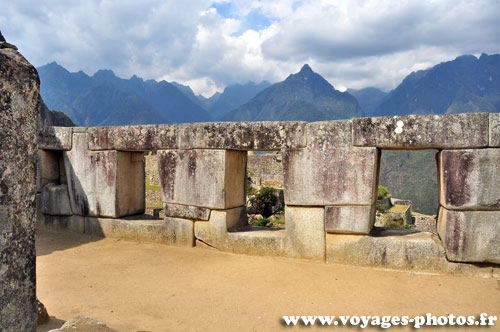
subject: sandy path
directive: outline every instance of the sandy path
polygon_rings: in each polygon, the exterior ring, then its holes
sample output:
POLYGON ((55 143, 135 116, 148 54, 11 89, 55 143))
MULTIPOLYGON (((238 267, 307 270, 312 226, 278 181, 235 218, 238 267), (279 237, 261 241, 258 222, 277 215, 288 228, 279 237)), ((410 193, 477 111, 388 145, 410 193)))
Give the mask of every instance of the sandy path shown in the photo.
MULTIPOLYGON (((439 316, 450 313, 461 315, 474 315, 484 312, 500 317, 500 287, 497 280, 450 276, 420 275, 279 258, 236 255, 198 248, 178 248, 169 246, 53 233, 42 233, 37 236, 37 294, 51 315, 60 320, 67 320, 81 313, 102 321, 122 332, 130 331, 273 331, 281 329, 291 331, 314 331, 311 327, 282 327, 281 315, 417 315, 429 312, 439 316)), ((353 331, 357 328, 321 328, 320 330, 353 331)), ((442 328, 438 331, 476 330, 472 329, 442 328)), ((500 331, 499 324, 488 331, 500 331)), ((405 331, 410 329, 397 328, 389 330, 405 331)))

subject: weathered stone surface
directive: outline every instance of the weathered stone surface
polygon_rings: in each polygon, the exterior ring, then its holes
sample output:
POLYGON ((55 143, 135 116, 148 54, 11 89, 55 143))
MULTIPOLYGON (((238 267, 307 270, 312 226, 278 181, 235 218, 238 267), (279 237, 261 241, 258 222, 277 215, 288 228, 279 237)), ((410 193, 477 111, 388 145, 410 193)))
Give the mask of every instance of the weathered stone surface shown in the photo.
POLYGON ((287 206, 285 210, 286 218, 286 227, 285 256, 292 257, 319 260, 325 260, 325 217, 324 208, 316 207, 301 207, 287 206))
POLYGON ((46 309, 44 305, 36 297, 36 301, 37 319, 37 325, 43 325, 49 322, 50 318, 46 309))
POLYGON ((71 150, 72 146, 72 141, 73 127, 41 127, 38 132, 38 148, 48 150, 71 150))
POLYGON ((140 215, 132 219, 132 217, 118 219, 110 218, 99 218, 89 217, 85 218, 85 233, 105 237, 125 239, 134 241, 160 243, 171 245, 186 246, 194 246, 194 240, 193 221, 176 218, 168 218, 161 220, 140 219, 140 215))
POLYGON ((36 331, 35 260, 35 230, 36 212, 35 208, 37 147, 36 146, 38 117, 37 106, 39 91, 39 79, 35 68, 14 49, 2 48, 0 52, 0 332, 36 331))
POLYGON ((245 205, 245 177, 246 155, 245 151, 221 150, 163 150, 158 152, 159 169, 162 191, 162 198, 165 203, 169 203, 202 207, 216 209, 226 209, 245 205))
POLYGON ((439 235, 446 250, 446 254, 449 260, 457 262, 495 263, 500 265, 500 211, 453 211, 440 207, 437 230, 439 235))
POLYGON ((479 148, 488 146, 489 117, 488 113, 465 113, 463 114, 433 115, 418 116, 414 115, 405 116, 383 117, 353 119, 353 145, 363 147, 376 147, 390 149, 400 149, 471 148, 479 148))
POLYGON ((85 217, 74 215, 68 216, 44 215, 42 220, 37 224, 38 228, 46 230, 66 231, 83 234, 85 231, 85 217))
POLYGON ((138 125, 136 126, 104 127, 92 127, 87 129, 89 150, 110 150, 133 151, 150 151, 160 149, 178 149, 178 125, 138 125))
POLYGON ((334 233, 369 234, 374 224, 375 218, 375 205, 370 206, 325 206, 325 228, 328 233, 334 233))
POLYGON ((500 113, 490 113, 489 116, 489 146, 492 147, 500 147, 500 113))
POLYGON ((142 153, 110 151, 94 152, 86 150, 87 142, 86 133, 74 134, 72 151, 64 151, 64 164, 66 168, 72 213, 85 216, 100 216, 117 218, 123 216, 143 213, 145 208, 144 195, 145 182, 144 171, 144 165, 142 153))
POLYGON ((49 183, 60 183, 59 162, 57 154, 52 151, 44 150, 38 150, 37 169, 37 192, 42 192, 42 187, 49 183))
POLYGON ((209 220, 210 214, 210 209, 192 206, 174 204, 166 203, 164 211, 166 217, 180 218, 196 220, 209 220))
POLYGON ((237 253, 253 255, 267 255, 282 256, 285 232, 281 231, 262 230, 261 228, 247 226, 243 227, 246 223, 246 216, 245 209, 241 207, 227 210, 212 210, 209 222, 201 221, 195 222, 194 226, 196 242, 212 248, 237 253), (233 231, 228 232, 231 228, 233 231))
POLYGON ((440 204, 448 209, 481 210, 500 210, 500 149, 471 149, 469 150, 443 150, 438 154, 441 190, 440 188, 440 204))
POLYGON ((246 212, 244 207, 235 208, 224 210, 211 210, 210 218, 208 222, 203 221, 195 222, 194 229, 196 238, 214 247, 218 247, 216 244, 220 242, 224 242, 226 239, 228 230, 231 229, 243 226, 246 224, 246 212))
POLYGON ((441 245, 439 238, 434 234, 426 232, 414 232, 406 230, 391 230, 377 229, 370 235, 353 235, 327 234, 326 239, 326 260, 330 263, 337 263, 366 266, 375 266, 406 270, 435 271, 452 271, 458 269, 447 262, 444 249, 441 245))
POLYGON ((307 147, 303 149, 287 149, 283 151, 283 164, 285 195, 285 204, 292 205, 373 205, 376 199, 376 179, 379 154, 376 148, 358 148, 350 146, 351 136, 351 120, 343 120, 312 123, 307 125, 307 147))
POLYGON ((179 148, 184 149, 224 149, 247 150, 278 150, 283 148, 296 147, 303 147, 306 145, 305 130, 305 122, 229 122, 225 123, 195 123, 179 125, 179 148))
POLYGON ((341 147, 337 148, 331 147, 324 149, 317 149, 308 145, 307 149, 288 149, 283 151, 283 159, 285 204, 290 205, 373 205, 376 199, 376 180, 379 154, 376 148, 351 148, 341 147))
POLYGON ((70 205, 68 189, 67 185, 61 185, 50 183, 43 187, 42 196, 42 200, 41 209, 44 214, 55 215, 64 215, 68 216, 73 214, 70 205))
POLYGON ((51 330, 48 332, 118 332, 118 330, 113 329, 107 326, 103 323, 82 315, 80 315, 66 322, 62 327, 58 329, 51 330))

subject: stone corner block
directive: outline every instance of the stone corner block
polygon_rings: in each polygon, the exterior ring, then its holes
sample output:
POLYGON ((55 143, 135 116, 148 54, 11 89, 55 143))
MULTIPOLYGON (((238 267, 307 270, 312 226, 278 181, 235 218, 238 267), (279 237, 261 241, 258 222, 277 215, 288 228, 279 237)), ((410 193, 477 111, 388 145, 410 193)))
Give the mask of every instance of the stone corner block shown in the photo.
POLYGON ((323 207, 306 207, 286 206, 286 236, 284 250, 284 255, 290 257, 317 260, 325 260, 325 213, 323 207))
POLYGON ((158 165, 162 190, 162 201, 168 203, 201 207, 211 209, 227 209, 245 205, 245 181, 246 151, 220 150, 194 149, 196 150, 158 150, 158 165))
POLYGON ((440 183, 440 201, 441 205, 448 209, 459 210, 500 210, 500 149, 489 148, 487 149, 447 150, 441 151, 438 155, 440 183))
POLYGON ((145 206, 145 185, 144 164, 141 152, 101 151, 87 151, 87 143, 86 134, 74 134, 74 146, 72 150, 63 152, 64 161, 72 211, 76 214, 84 216, 107 217, 117 218, 124 216, 143 213, 145 206))
POLYGON ((446 251, 447 258, 451 261, 457 262, 480 263, 491 263, 500 264, 500 211, 452 211, 441 207, 439 212, 438 227, 438 233, 446 251))
POLYGON ((42 198, 41 207, 42 213, 50 215, 63 215, 68 216, 73 214, 70 204, 68 188, 67 185, 61 185, 50 183, 43 187, 42 194, 42 198))
POLYGON ((489 136, 489 113, 464 113, 462 114, 432 115, 419 116, 415 115, 353 119, 353 145, 363 147, 374 147, 390 149, 431 149, 452 148, 480 148, 488 146, 489 136))
POLYGON ((375 205, 370 206, 325 206, 325 228, 327 233, 365 234, 369 234, 373 227, 375 219, 375 205))
POLYGON ((38 148, 48 150, 72 150, 72 143, 73 127, 40 127, 38 133, 38 148))

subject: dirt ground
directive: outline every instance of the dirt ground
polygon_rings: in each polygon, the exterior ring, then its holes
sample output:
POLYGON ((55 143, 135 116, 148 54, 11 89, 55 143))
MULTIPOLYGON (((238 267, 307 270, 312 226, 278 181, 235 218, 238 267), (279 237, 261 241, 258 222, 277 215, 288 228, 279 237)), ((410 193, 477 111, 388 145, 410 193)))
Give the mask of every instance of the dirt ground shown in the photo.
MULTIPOLYGON (((476 315, 483 312, 500 317, 500 286, 498 280, 455 276, 414 274, 279 258, 238 255, 199 248, 180 248, 157 244, 139 243, 62 233, 42 233, 37 235, 37 294, 52 317, 50 325, 41 326, 40 332, 56 327, 80 313, 98 320, 120 331, 267 331, 362 330, 356 327, 329 327, 322 328, 301 326, 287 327, 282 324, 282 315, 416 315, 435 314, 476 315)), ((443 327, 439 331, 471 331, 475 330, 500 331, 500 321, 495 327, 484 329, 443 327)), ((407 331, 412 329, 399 327, 388 330, 407 331)), ((420 328, 424 331, 435 330, 430 328, 420 328)), ((378 327, 363 330, 380 330, 378 327)))

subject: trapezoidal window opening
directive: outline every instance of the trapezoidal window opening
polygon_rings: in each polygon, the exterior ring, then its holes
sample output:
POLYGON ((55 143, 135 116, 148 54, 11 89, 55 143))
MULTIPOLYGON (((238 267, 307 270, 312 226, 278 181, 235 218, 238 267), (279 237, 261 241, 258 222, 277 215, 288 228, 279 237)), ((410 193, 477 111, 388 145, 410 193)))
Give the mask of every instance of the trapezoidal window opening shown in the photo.
POLYGON ((281 151, 247 151, 247 163, 245 179, 246 195, 246 203, 248 224, 253 227, 258 227, 262 230, 281 230, 285 229, 285 213, 284 192, 283 171, 281 151))
POLYGON ((405 229, 417 231, 426 231, 436 233, 437 214, 439 206, 438 169, 436 158, 437 150, 382 150, 379 170, 378 191, 375 226, 390 229, 405 229))

